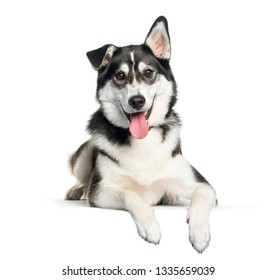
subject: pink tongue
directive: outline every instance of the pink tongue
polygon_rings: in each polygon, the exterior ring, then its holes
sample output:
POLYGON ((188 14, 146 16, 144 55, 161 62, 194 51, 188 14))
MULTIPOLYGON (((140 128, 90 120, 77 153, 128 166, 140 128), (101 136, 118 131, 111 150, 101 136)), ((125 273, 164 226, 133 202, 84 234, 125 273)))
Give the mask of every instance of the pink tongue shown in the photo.
POLYGON ((146 124, 145 112, 142 112, 140 113, 131 114, 130 116, 131 120, 131 123, 129 129, 132 136, 138 139, 142 139, 147 136, 149 128, 148 127, 147 122, 146 124))

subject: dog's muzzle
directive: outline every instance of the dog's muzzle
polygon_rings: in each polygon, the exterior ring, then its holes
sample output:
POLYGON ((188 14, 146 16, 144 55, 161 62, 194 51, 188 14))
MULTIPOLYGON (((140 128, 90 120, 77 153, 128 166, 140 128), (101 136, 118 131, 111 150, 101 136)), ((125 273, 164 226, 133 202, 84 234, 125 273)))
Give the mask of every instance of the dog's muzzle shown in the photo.
POLYGON ((131 107, 136 111, 139 111, 137 112, 131 113, 129 114, 124 111, 125 115, 126 115, 130 122, 130 125, 129 130, 132 136, 136 138, 137 139, 142 139, 146 137, 148 133, 149 129, 148 123, 148 119, 151 113, 153 104, 152 105, 150 109, 146 111, 141 111, 139 112, 145 104, 146 100, 144 96, 140 95, 135 95, 130 98, 128 102, 131 107))

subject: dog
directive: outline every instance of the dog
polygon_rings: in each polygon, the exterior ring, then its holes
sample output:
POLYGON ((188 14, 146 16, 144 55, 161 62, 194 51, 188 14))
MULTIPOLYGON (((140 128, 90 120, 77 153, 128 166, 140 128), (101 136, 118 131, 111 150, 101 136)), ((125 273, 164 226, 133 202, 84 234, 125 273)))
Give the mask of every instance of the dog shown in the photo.
POLYGON ((159 225, 151 206, 160 205, 180 205, 189 206, 186 220, 189 227, 189 239, 193 247, 201 254, 210 243, 209 214, 211 207, 216 205, 216 192, 204 177, 191 165, 184 158, 181 151, 180 132, 181 124, 179 116, 174 110, 174 106, 177 100, 177 86, 169 63, 171 56, 171 45, 167 19, 163 16, 159 16, 155 21, 149 31, 143 44, 118 47, 112 44, 107 44, 86 54, 94 69, 98 72, 96 98, 99 103, 100 107, 92 116, 88 124, 87 129, 90 135, 90 139, 79 147, 70 159, 70 165, 73 173, 77 180, 75 185, 66 194, 66 200, 75 200, 86 198, 90 206, 113 209, 122 209, 128 211, 134 220, 139 235, 146 241, 156 244, 160 242, 161 234, 159 225))

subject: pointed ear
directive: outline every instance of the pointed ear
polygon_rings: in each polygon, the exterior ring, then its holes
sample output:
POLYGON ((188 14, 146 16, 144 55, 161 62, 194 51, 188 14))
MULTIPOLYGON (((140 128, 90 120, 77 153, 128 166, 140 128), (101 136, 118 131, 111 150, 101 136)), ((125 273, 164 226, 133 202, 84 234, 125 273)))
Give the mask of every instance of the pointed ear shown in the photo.
POLYGON ((99 70, 102 67, 107 65, 110 61, 112 57, 114 52, 117 48, 113 45, 112 44, 108 44, 98 49, 87 52, 87 56, 92 65, 95 70, 99 70))
POLYGON ((163 16, 161 16, 156 19, 151 28, 146 38, 145 43, 152 51, 155 56, 160 59, 164 59, 169 60, 171 57, 171 53, 170 38, 168 28, 168 24, 167 19, 163 16))

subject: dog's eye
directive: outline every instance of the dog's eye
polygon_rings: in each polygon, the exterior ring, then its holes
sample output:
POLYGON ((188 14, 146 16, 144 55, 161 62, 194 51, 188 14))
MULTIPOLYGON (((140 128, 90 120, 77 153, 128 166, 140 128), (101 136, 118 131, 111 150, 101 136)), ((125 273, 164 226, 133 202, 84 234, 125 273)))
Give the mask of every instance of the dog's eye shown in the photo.
POLYGON ((152 78, 154 75, 154 71, 151 69, 145 69, 144 72, 143 71, 145 77, 148 78, 152 78))
POLYGON ((126 76, 124 72, 121 71, 116 74, 115 75, 116 80, 121 81, 125 80, 126 78, 126 76))

